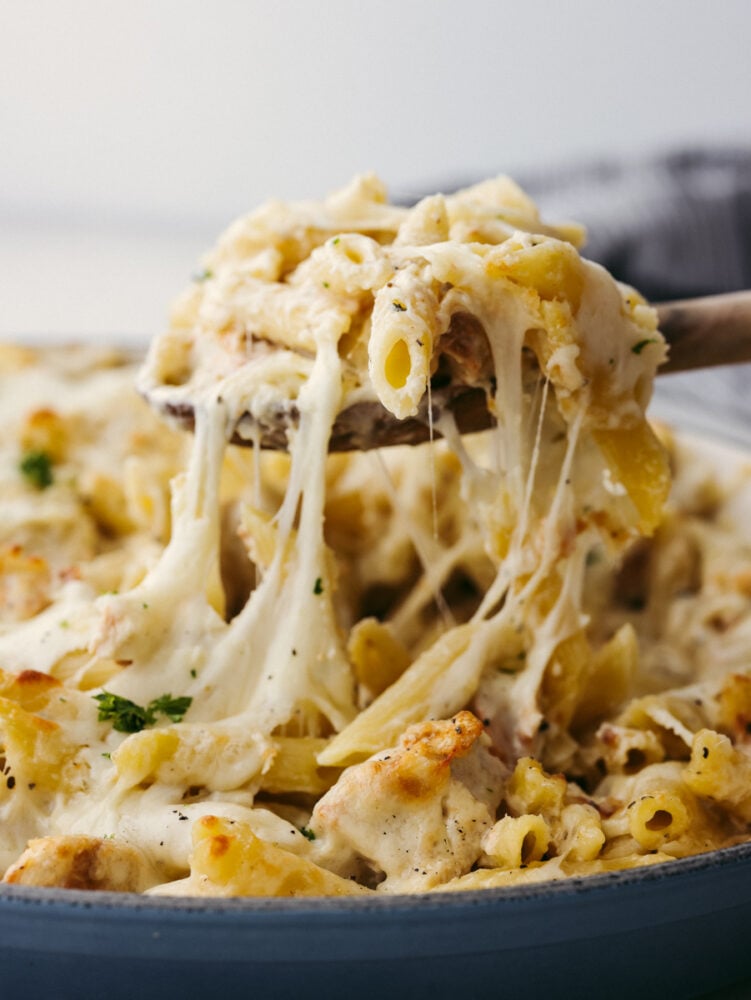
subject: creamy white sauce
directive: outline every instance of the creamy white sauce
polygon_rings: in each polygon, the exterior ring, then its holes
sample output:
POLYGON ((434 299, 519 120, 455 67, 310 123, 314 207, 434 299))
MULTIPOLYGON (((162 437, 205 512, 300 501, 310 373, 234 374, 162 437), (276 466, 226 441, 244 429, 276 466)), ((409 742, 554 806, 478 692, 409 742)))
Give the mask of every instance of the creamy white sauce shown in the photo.
MULTIPOLYGON (((281 208, 234 227, 209 262, 214 275, 187 295, 172 331, 153 344, 138 384, 158 409, 191 405, 196 428, 189 466, 173 485, 172 534, 159 559, 138 584, 121 593, 95 596, 85 584, 69 583, 37 617, 0 633, 0 657, 6 669, 50 671, 67 653, 89 658, 77 676, 104 658, 122 666, 106 683, 106 690, 144 705, 168 692, 193 699, 177 733, 230 725, 260 741, 285 730, 300 735, 338 733, 345 742, 357 721, 355 684, 334 599, 338 583, 324 536, 328 441, 337 414, 355 400, 379 400, 401 414, 413 413, 429 388, 431 356, 458 311, 477 317, 488 338, 497 382, 493 406, 498 421, 481 462, 470 455, 445 414, 436 423, 463 466, 462 497, 495 565, 495 575, 471 621, 471 638, 463 651, 448 663, 418 710, 421 718, 446 718, 470 703, 504 729, 515 754, 532 745, 542 720, 537 693, 557 644, 585 627, 581 600, 584 562, 598 530, 583 501, 602 504, 617 487, 589 439, 590 431, 641 420, 662 346, 647 312, 634 317, 615 283, 597 266, 579 262, 580 301, 566 305, 566 320, 551 319, 530 280, 514 279, 514 254, 542 244, 572 252, 552 236, 529 236, 480 200, 477 210, 461 195, 409 213, 375 202, 367 182, 322 206, 300 206, 291 217, 281 208), (237 616, 227 622, 211 601, 219 563, 222 460, 234 430, 258 445, 258 423, 292 407, 300 419, 287 433, 291 462, 286 492, 274 520, 277 539, 274 558, 237 616), (513 679, 498 675, 493 662, 513 629, 526 634, 526 664, 513 679), (533 336, 552 345, 549 356, 538 358, 545 386, 531 398, 523 379, 523 350, 533 336), (405 344, 411 366, 401 385, 387 385, 391 346, 377 353, 381 344, 405 344), (557 592, 541 625, 532 626, 529 609, 548 580, 556 580, 557 592), (339 345, 360 323, 369 339, 341 358, 339 345), (582 441, 600 476, 583 491, 582 441), (287 242, 296 240, 300 259, 284 271, 287 242), (634 353, 633 345, 650 335, 654 350, 634 353), (550 446, 552 429, 562 433, 564 444, 550 446), (474 234, 474 226, 494 234, 494 241, 474 234)), ((93 699, 85 719, 86 739, 65 731, 74 746, 85 742, 86 788, 74 794, 61 791, 47 820, 26 808, 14 850, 34 830, 114 835, 137 846, 167 879, 187 872, 191 819, 210 814, 241 818, 281 844, 291 840, 288 823, 262 821, 263 812, 246 804, 267 761, 261 749, 238 785, 239 804, 218 800, 206 760, 207 798, 181 805, 184 787, 157 780, 145 789, 124 787, 108 757, 124 740, 98 720, 93 699)), ((396 634, 407 635, 433 599, 448 630, 456 626, 441 590, 468 552, 464 539, 447 548, 439 543, 435 466, 431 466, 432 524, 414 524, 400 508, 399 491, 384 476, 395 515, 422 562, 422 578, 392 618, 396 634)), ((105 407, 117 379, 105 371, 64 393, 42 373, 22 388, 26 405, 105 407)), ((633 511, 626 503, 624 533, 635 532, 633 511)), ((335 764, 336 739, 319 760, 335 764)), ((5 398, 0 413, 11 414, 18 401, 5 398)), ((519 206, 506 212, 519 223, 519 206)), ((262 500, 257 474, 253 497, 262 500)))

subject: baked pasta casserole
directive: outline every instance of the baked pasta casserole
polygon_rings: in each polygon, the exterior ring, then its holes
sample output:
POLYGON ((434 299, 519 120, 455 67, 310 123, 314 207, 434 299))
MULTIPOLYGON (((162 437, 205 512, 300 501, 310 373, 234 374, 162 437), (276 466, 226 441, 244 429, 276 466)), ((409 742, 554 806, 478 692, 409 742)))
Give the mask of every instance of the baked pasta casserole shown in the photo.
POLYGON ((655 372, 667 353, 651 307, 577 252, 584 234, 576 225, 548 225, 520 188, 504 177, 406 208, 390 205, 380 181, 367 175, 319 203, 269 204, 232 224, 209 255, 141 365, 116 352, 88 347, 38 350, 6 344, 0 352, 0 817, 0 864, 5 883, 195 896, 354 895, 453 891, 566 878, 663 862, 744 840, 751 820, 751 549, 736 527, 746 475, 741 463, 722 480, 665 430, 658 437, 645 417, 655 372), (330 453, 331 430, 345 414, 356 414, 352 443, 363 443, 373 413, 424 428, 425 444, 330 453), (459 383, 482 396, 492 428, 462 435, 445 390, 459 383))

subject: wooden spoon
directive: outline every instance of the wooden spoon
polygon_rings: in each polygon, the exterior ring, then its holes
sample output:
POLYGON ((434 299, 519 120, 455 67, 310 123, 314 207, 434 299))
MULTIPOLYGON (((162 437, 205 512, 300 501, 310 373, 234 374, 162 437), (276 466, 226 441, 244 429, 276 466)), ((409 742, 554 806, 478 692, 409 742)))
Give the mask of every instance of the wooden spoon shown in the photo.
POLYGON ((751 361, 751 291, 740 292, 669 302, 656 306, 660 328, 670 347, 669 357, 660 370, 661 374, 751 361))
MULTIPOLYGON (((751 361, 751 290, 734 293, 665 303, 656 306, 660 328, 669 345, 669 357, 660 370, 662 374, 751 361)), ((428 400, 426 394, 415 417, 399 420, 375 401, 355 403, 339 413, 332 429, 329 451, 369 450, 375 447, 421 443, 429 438, 428 400)), ((488 371, 473 379, 471 385, 450 377, 434 378, 431 395, 434 419, 447 410, 452 412, 458 429, 463 433, 486 429, 496 422, 487 409, 488 392, 493 375, 488 371)), ((299 412, 294 403, 281 407, 259 426, 261 447, 276 450, 287 450, 286 429, 299 421, 299 412)), ((185 426, 192 428, 194 420, 193 408, 187 403, 171 404, 167 402, 160 405, 165 413, 185 426)), ((463 362, 471 361, 477 337, 465 323, 455 340, 458 351, 464 348, 463 362)), ((237 431, 232 439, 235 444, 251 445, 253 440, 237 431)))

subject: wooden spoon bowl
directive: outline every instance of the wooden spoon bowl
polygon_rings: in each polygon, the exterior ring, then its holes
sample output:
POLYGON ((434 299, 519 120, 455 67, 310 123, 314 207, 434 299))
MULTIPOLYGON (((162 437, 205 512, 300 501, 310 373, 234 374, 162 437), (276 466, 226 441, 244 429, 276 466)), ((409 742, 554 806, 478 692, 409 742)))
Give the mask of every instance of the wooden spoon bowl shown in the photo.
MULTIPOLYGON (((660 328, 668 343, 671 353, 659 372, 668 373, 751 361, 751 290, 736 293, 665 303, 656 306, 660 328)), ((487 407, 495 385, 493 371, 466 371, 473 358, 485 357, 491 365, 490 353, 475 350, 476 333, 468 323, 458 323, 456 329, 445 335, 447 355, 451 360, 450 377, 434 378, 430 399, 434 422, 441 413, 452 412, 458 431, 466 433, 482 430, 494 425, 495 420, 487 407), (471 385, 461 379, 467 373, 471 385)), ((329 445, 329 451, 368 450, 377 447, 422 443, 431 436, 427 395, 422 401, 417 415, 400 421, 375 401, 358 402, 341 411, 335 421, 329 445)), ((232 439, 232 443, 249 446, 259 439, 262 449, 287 450, 287 429, 298 424, 300 414, 293 402, 270 412, 264 422, 253 422, 248 414, 240 420, 232 439)), ((161 412, 191 430, 194 424, 194 408, 186 402, 172 403, 168 401, 160 405, 161 412)))

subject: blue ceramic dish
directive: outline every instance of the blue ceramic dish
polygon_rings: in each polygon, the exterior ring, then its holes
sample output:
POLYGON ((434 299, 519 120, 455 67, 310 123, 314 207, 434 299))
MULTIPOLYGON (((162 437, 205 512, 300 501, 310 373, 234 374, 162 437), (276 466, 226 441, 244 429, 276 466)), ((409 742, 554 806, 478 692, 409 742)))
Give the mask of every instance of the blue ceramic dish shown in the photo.
POLYGON ((68 998, 265 998, 303 1000, 386 997, 439 1000, 461 997, 656 998, 663 1000, 696 996, 751 976, 751 843, 704 855, 637 870, 524 888, 416 897, 352 899, 175 900, 5 886, 0 893, 0 996, 68 998))
MULTIPOLYGON (((323 1000, 515 998, 676 1000, 704 995, 743 980, 751 997, 751 847, 750 843, 670 863, 582 879, 499 890, 425 896, 354 899, 174 899, 0 886, 0 1000, 7 998, 187 1000, 197 997, 258 1000, 323 1000)), ((660 381, 655 411, 681 426, 739 445, 751 447, 751 407, 747 391, 749 369, 670 378, 660 381)))

